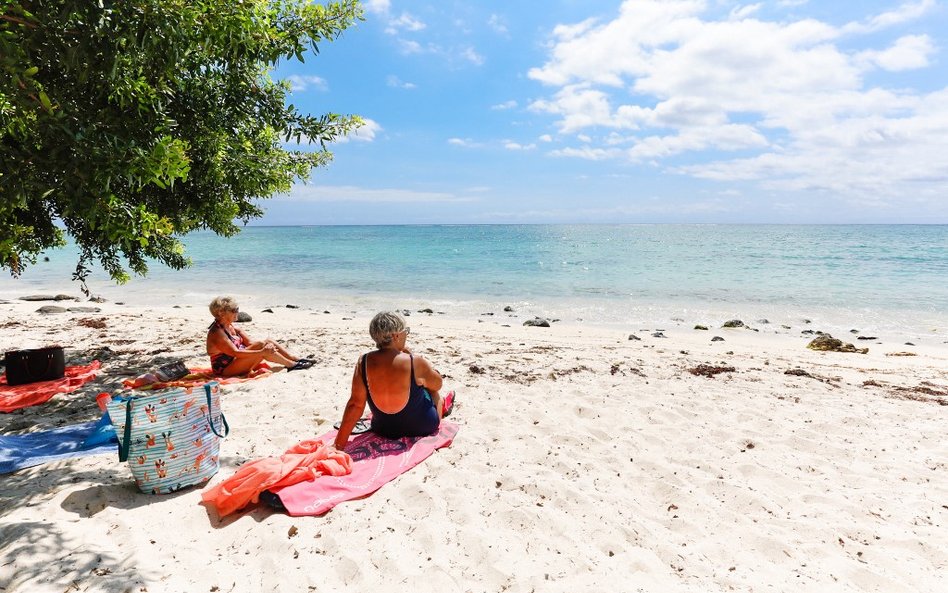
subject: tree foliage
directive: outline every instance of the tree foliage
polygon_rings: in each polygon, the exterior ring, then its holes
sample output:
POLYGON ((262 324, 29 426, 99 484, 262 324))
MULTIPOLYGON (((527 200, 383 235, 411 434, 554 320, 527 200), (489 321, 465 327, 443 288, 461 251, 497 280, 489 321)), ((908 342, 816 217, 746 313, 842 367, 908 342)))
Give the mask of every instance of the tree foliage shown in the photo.
POLYGON ((301 113, 287 102, 288 84, 271 80, 270 73, 280 60, 317 52, 319 43, 333 40, 363 16, 357 0, 318 4, 303 0, 0 0, 0 265, 17 276, 45 250, 64 244, 66 232, 73 237, 81 253, 75 276, 84 282, 95 260, 119 283, 130 278, 125 266, 144 276, 150 258, 178 270, 190 264, 178 237, 202 227, 227 237, 239 231, 236 221, 246 222, 262 214, 255 201, 282 192, 333 157, 325 144, 361 125, 359 117, 331 113, 319 116, 301 113), (314 142, 314 150, 287 150, 285 142, 314 142))

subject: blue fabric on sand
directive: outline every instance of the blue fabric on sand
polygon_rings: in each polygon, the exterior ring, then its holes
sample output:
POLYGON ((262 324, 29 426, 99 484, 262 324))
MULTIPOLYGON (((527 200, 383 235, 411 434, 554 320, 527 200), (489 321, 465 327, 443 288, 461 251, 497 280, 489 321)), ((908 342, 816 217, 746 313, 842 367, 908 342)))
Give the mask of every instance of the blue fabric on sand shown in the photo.
POLYGON ((51 430, 18 435, 0 435, 0 474, 10 473, 21 469, 54 461, 91 455, 117 452, 117 441, 112 425, 102 426, 103 420, 55 428, 51 430))

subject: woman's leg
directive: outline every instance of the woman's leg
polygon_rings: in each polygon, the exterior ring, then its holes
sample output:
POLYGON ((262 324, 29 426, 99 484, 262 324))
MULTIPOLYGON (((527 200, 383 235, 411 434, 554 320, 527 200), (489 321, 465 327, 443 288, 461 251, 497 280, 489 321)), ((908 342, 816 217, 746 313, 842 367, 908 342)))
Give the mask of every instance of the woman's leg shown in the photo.
POLYGON ((437 412, 439 419, 443 418, 443 405, 444 401, 439 392, 435 390, 427 389, 430 396, 435 409, 437 412))
POLYGON ((223 376, 233 376, 243 374, 251 370, 264 360, 285 366, 286 367, 292 367, 296 362, 281 355, 277 350, 260 352, 250 356, 244 356, 237 358, 221 371, 223 376))
POLYGON ((260 352, 252 356, 247 356, 236 358, 222 370, 220 374, 227 377, 244 374, 252 369, 264 359, 264 353, 260 352))
POLYGON ((275 351, 285 358, 295 363, 299 358, 291 353, 284 347, 274 340, 268 338, 261 342, 255 342, 248 347, 251 349, 258 349, 263 348, 267 345, 272 345, 275 351))

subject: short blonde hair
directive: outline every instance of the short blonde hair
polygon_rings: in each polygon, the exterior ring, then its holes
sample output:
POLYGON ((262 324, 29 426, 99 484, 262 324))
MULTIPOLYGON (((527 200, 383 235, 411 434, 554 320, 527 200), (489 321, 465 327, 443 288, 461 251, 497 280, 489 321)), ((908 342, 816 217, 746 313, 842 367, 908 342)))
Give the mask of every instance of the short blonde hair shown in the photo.
POLYGON ((394 334, 403 331, 406 327, 405 319, 398 312, 380 312, 374 316, 370 323, 369 330, 370 336, 375 342, 378 348, 384 348, 391 344, 394 334))
POLYGON ((227 296, 222 296, 214 299, 209 306, 210 313, 217 319, 221 313, 226 312, 238 311, 238 304, 234 298, 227 296))

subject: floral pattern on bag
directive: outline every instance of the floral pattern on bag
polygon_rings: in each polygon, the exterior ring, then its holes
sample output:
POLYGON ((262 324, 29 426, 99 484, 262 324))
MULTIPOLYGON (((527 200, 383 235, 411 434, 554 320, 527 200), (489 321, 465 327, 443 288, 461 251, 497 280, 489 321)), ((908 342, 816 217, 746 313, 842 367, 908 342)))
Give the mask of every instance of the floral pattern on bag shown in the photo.
POLYGON ((154 494, 171 493, 188 486, 204 483, 218 471, 220 443, 230 430, 220 408, 220 385, 211 381, 200 388, 175 389, 115 399, 108 405, 108 411, 118 437, 121 461, 127 460, 137 486, 143 492, 154 494))

